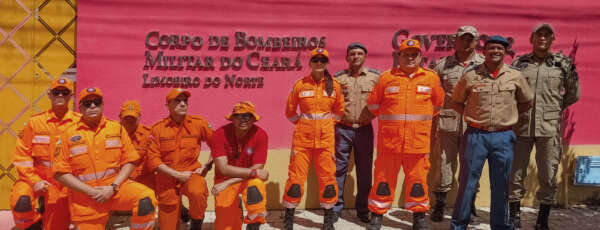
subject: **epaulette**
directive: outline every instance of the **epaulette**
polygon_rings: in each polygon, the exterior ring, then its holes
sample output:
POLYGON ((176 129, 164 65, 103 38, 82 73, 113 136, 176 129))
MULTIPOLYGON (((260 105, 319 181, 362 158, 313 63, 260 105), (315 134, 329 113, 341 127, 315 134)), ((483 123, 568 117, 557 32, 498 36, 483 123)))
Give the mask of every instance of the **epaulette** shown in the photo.
POLYGON ((31 118, 43 115, 49 111, 43 111, 32 115, 31 114, 31 118))
POLYGON ((446 56, 441 58, 437 61, 435 61, 428 67, 432 69, 433 69, 438 66, 441 65, 445 64, 447 60, 448 57, 450 57, 450 56, 446 56))
POLYGON ((521 71, 526 68, 529 62, 531 62, 532 56, 533 55, 532 53, 528 53, 528 54, 521 55, 516 57, 510 66, 510 68, 521 71))
POLYGON ((426 71, 432 72, 436 73, 435 72, 434 70, 427 67, 422 67, 422 69, 426 71))
POLYGON ((165 117, 167 118, 164 118, 160 120, 152 125, 152 129, 156 128, 155 127, 167 122, 168 122, 169 117, 165 117))
POLYGON ((151 131, 151 128, 145 125, 140 125, 143 130, 147 131, 151 131))
POLYGON ((337 72, 334 74, 334 77, 338 77, 346 73, 346 70, 341 70, 337 72))
POLYGON ((369 72, 379 75, 382 73, 378 70, 373 68, 369 68, 368 71, 369 72))

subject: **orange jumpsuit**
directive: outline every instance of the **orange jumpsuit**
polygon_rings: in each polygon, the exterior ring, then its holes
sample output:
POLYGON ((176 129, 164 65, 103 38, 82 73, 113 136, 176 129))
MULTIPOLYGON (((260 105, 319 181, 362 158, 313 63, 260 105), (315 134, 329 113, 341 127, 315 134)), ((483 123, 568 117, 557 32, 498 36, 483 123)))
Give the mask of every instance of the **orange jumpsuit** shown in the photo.
POLYGON ((52 155, 55 151, 56 143, 61 133, 69 126, 78 121, 81 115, 79 113, 68 111, 61 120, 57 119, 52 109, 32 116, 26 124, 17 141, 13 162, 18 172, 19 178, 12 187, 10 198, 10 205, 16 226, 20 228, 26 228, 43 218, 43 229, 67 229, 71 221, 68 209, 68 201, 65 188, 53 178, 51 171, 51 161, 52 155), (34 193, 33 188, 34 184, 42 180, 47 180, 50 184, 46 193, 34 193), (45 197, 44 202, 45 211, 42 215, 35 210, 34 201, 41 196, 45 197))
MULTIPOLYGON (((125 129, 117 122, 109 120, 103 117, 97 129, 93 130, 88 127, 81 121, 68 128, 61 137, 52 168, 53 173, 70 173, 89 186, 110 186, 124 164, 137 162, 139 157, 125 129)), ((104 203, 99 203, 92 199, 89 195, 69 189, 69 206, 72 220, 82 230, 96 229, 103 230, 109 217, 109 212, 114 210, 125 211, 132 211, 131 224, 130 229, 152 229, 154 224, 156 201, 154 193, 151 189, 141 184, 128 179, 120 185, 120 190, 104 203)))
MULTIPOLYGON (((152 139, 149 150, 147 163, 150 170, 155 171, 157 167, 163 163, 174 170, 181 171, 193 171, 202 166, 198 161, 198 157, 201 150, 201 141, 208 143, 212 137, 213 132, 209 125, 201 116, 195 115, 187 115, 180 125, 178 125, 168 117, 156 123, 152 128, 152 139)), ((186 183, 182 184, 174 178, 164 174, 158 173, 156 176, 155 190, 158 196, 159 208, 159 223, 160 229, 176 229, 179 221, 180 206, 182 193, 188 197, 190 205, 190 215, 192 219, 204 219, 204 215, 207 205, 208 190, 204 177, 198 174, 193 174, 186 183)))
POLYGON ((295 208, 300 202, 304 192, 304 186, 310 166, 310 162, 315 161, 314 166, 318 177, 319 197, 321 207, 328 209, 333 207, 337 201, 338 190, 335 175, 336 168, 334 150, 335 139, 334 124, 344 115, 344 99, 339 82, 333 78, 333 92, 328 96, 325 90, 325 81, 323 77, 318 83, 309 75, 297 81, 294 85, 293 89, 288 98, 286 106, 285 115, 292 123, 296 124, 293 136, 292 153, 290 157, 289 170, 284 192, 283 203, 286 208, 295 208), (299 106, 300 114, 296 113, 299 106))
POLYGON ((138 182, 143 184, 152 189, 154 189, 155 179, 155 175, 154 171, 150 170, 147 166, 146 162, 148 158, 147 153, 149 146, 151 142, 151 129, 147 126, 139 124, 133 135, 131 137, 130 135, 131 141, 140 157, 138 164, 133 172, 131 173, 130 178, 131 179, 138 182))
POLYGON ((391 207, 394 197, 398 172, 402 166, 405 174, 405 208, 414 212, 426 212, 429 208, 428 186, 426 180, 430 165, 429 159, 430 145, 430 133, 433 116, 437 114, 443 103, 444 93, 439 78, 435 72, 428 69, 420 68, 414 73, 408 76, 398 69, 388 70, 382 74, 378 83, 368 98, 368 108, 373 114, 377 115, 379 123, 378 138, 378 154, 375 162, 374 183, 369 196, 368 205, 371 211, 378 214, 384 214, 391 207))

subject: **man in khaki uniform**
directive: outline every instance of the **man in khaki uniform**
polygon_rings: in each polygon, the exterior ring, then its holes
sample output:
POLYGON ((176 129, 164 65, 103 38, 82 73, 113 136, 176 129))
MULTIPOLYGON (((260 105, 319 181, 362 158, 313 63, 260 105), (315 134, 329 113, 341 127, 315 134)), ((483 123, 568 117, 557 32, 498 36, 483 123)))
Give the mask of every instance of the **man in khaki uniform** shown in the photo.
MULTIPOLYGON (((434 168, 439 169, 439 172, 433 176, 433 188, 436 198, 436 203, 431 215, 431 220, 435 222, 442 222, 444 215, 444 209, 446 205, 446 195, 452 188, 453 181, 457 166, 456 161, 458 153, 460 140, 466 127, 461 115, 452 108, 452 93, 454 88, 463 74, 470 69, 483 63, 484 59, 483 55, 475 53, 475 49, 479 41, 478 30, 472 26, 466 25, 460 27, 457 31, 455 41, 455 54, 443 58, 430 67, 439 75, 446 96, 443 107, 440 111, 437 122, 437 125, 431 133, 437 133, 434 139, 434 146, 432 147, 433 157, 436 158, 434 168)), ((472 213, 471 221, 473 221, 475 214, 474 202, 476 197, 474 194, 471 211, 472 213)))
POLYGON ((578 76, 573 61, 561 53, 551 53, 551 45, 555 38, 554 29, 548 24, 540 24, 534 28, 529 41, 533 46, 533 52, 519 57, 513 62, 512 67, 521 70, 535 94, 534 107, 521 116, 518 123, 514 128, 517 136, 513 166, 511 174, 509 200, 510 216, 516 228, 520 228, 520 203, 525 193, 524 181, 527 174, 527 170, 533 145, 536 147, 536 163, 538 170, 538 181, 540 187, 536 195, 540 205, 536 226, 536 229, 548 229, 548 217, 551 205, 555 202, 556 184, 556 175, 561 156, 562 150, 560 129, 562 110, 573 104, 579 99, 580 95, 578 76))
POLYGON ((520 112, 528 110, 532 106, 533 94, 526 80, 519 71, 509 68, 503 63, 505 53, 509 45, 508 41, 504 37, 491 35, 485 43, 484 48, 485 62, 473 70, 466 72, 459 81, 452 94, 453 108, 464 116, 468 126, 464 136, 461 140, 459 184, 459 189, 451 222, 451 229, 465 230, 469 221, 471 202, 484 165, 487 159, 489 165, 491 190, 490 224, 492 229, 512 229, 508 216, 508 185, 513 156, 513 145, 516 138, 511 126, 516 125, 520 112))
POLYGON ((380 73, 378 70, 366 67, 364 65, 367 53, 367 49, 360 43, 351 43, 347 48, 347 53, 346 60, 349 65, 348 69, 337 72, 335 76, 341 84, 345 100, 345 109, 343 118, 335 127, 336 178, 339 190, 338 197, 338 202, 334 205, 334 210, 336 214, 336 222, 341 214, 344 205, 343 194, 346 176, 351 152, 354 150, 354 160, 356 168, 356 182, 358 190, 356 195, 355 206, 358 218, 365 223, 369 223, 368 197, 372 184, 372 174, 374 139, 373 128, 370 121, 375 117, 367 108, 367 99, 374 86, 378 81, 380 73))

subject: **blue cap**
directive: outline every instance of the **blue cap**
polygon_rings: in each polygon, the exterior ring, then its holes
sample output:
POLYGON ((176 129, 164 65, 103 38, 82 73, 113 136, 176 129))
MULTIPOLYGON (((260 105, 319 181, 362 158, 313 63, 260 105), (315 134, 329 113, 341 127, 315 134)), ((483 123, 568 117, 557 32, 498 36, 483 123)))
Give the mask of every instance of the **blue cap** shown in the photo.
POLYGON ((362 49, 365 53, 366 54, 367 54, 367 50, 365 46, 358 42, 354 42, 350 44, 349 44, 347 48, 347 53, 352 49, 358 48, 362 49))
POLYGON ((491 36, 485 41, 484 46, 488 46, 486 45, 490 43, 495 43, 503 45, 506 49, 509 45, 509 43, 507 39, 502 36, 496 35, 492 36, 491 36))

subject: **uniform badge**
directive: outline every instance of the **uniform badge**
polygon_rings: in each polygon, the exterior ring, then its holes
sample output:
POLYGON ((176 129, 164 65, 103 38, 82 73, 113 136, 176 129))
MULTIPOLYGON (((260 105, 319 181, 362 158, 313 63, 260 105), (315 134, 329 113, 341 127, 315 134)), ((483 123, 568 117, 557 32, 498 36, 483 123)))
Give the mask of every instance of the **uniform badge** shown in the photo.
POLYGON ((408 46, 414 46, 415 44, 413 40, 409 40, 407 43, 408 46))
POLYGON ((250 146, 247 150, 247 154, 250 155, 252 155, 254 153, 252 148, 250 146))
POLYGON ((66 82, 66 80, 61 78, 61 79, 58 80, 58 83, 61 84, 65 84, 66 82))
POLYGON ((70 139, 71 142, 77 142, 82 139, 81 135, 75 135, 76 136, 72 136, 70 139))
POLYGON ((324 51, 322 50, 324 49, 320 48, 316 50, 318 53, 322 53, 324 51))
POLYGON ((91 93, 96 91, 96 89, 94 88, 88 88, 86 91, 91 93))

